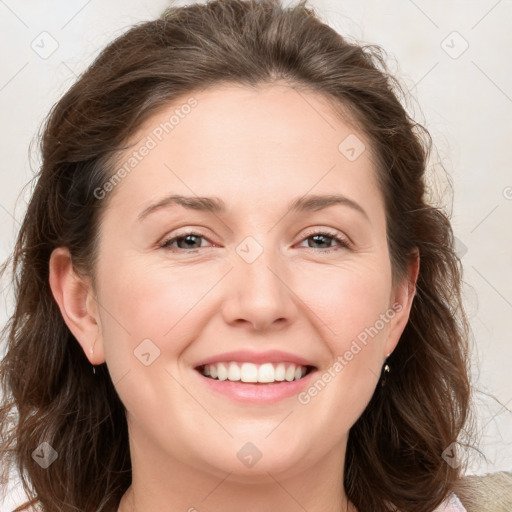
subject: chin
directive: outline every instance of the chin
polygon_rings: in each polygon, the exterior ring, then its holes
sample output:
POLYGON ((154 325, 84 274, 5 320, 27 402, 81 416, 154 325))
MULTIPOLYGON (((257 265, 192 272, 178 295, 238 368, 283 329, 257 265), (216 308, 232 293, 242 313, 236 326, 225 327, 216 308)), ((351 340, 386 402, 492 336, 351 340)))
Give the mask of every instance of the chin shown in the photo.
MULTIPOLYGON (((221 474, 223 478, 228 473, 230 473, 230 480, 246 483, 268 482, 269 473, 273 475, 282 474, 289 476, 305 471, 308 465, 312 463, 311 451, 307 454, 300 451, 293 445, 287 445, 285 451, 281 442, 281 449, 277 443, 261 441, 238 441, 232 439, 212 453, 200 452, 204 461, 196 466, 201 469, 210 468, 212 472, 221 474), (209 456, 206 460, 205 455, 209 456)), ((216 441, 215 446, 220 447, 220 443, 216 441)))

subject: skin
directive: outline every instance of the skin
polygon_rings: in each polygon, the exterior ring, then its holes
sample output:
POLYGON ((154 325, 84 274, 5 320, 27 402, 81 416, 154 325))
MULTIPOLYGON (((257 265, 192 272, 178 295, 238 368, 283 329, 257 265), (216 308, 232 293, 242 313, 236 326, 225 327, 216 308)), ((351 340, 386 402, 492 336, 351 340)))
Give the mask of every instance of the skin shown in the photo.
MULTIPOLYGON (((110 193, 100 227, 99 265, 94 269, 98 286, 73 271, 66 247, 54 250, 50 262, 50 285, 63 317, 93 365, 105 362, 127 411, 134 482, 121 501, 119 512, 164 511, 232 512, 269 510, 317 512, 355 510, 343 491, 343 464, 349 430, 363 411, 375 390, 385 357, 393 351, 408 320, 419 267, 419 258, 412 259, 406 279, 392 287, 383 198, 377 184, 368 141, 336 115, 321 96, 276 83, 256 89, 226 84, 193 95, 199 103, 110 193), (328 385, 305 405, 294 396, 271 405, 241 403, 211 392, 199 379, 194 366, 205 357, 242 348, 256 350, 279 349, 306 357, 323 373, 332 367, 337 356, 346 352, 358 335, 397 303, 401 308, 328 385), (177 206, 157 210, 140 223, 136 216, 149 205, 171 193, 222 198, 228 207, 225 214, 196 211, 177 206), (345 204, 312 212, 292 213, 285 210, 288 202, 305 194, 342 194, 357 202, 367 212, 368 218, 345 204), (337 147, 349 134, 355 134, 367 148, 355 161, 350 161, 337 147), (264 252, 249 264, 235 250, 248 235, 258 241, 264 252), (147 367, 133 353, 142 340, 150 338, 161 354, 147 367), (236 452, 247 442, 252 442, 263 455, 250 469, 240 462, 236 452), (164 249, 157 244, 189 229, 202 235, 192 243, 195 253, 183 242, 164 249), (327 228, 354 244, 349 249, 328 238, 315 241, 311 236, 327 228)), ((137 144, 118 159, 123 162, 160 122, 167 120, 184 98, 154 115, 133 136, 137 144)))

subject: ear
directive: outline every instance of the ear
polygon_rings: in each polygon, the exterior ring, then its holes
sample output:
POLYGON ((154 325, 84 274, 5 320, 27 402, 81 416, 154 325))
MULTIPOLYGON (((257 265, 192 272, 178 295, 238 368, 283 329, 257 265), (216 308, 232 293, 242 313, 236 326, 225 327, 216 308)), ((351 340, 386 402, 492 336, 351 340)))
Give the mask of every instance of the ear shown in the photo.
POLYGON ((419 275, 420 259, 418 248, 415 248, 409 260, 406 277, 392 290, 390 307, 395 311, 395 315, 390 324, 391 325, 385 347, 385 355, 388 356, 396 347, 408 321, 413 301, 416 291, 416 283, 419 275))
POLYGON ((103 342, 101 335, 99 312, 98 305, 89 279, 79 276, 73 268, 71 257, 68 248, 60 247, 52 251, 49 263, 49 282, 54 298, 60 309, 64 321, 82 348, 86 356, 92 364, 97 365, 105 362, 105 356, 103 342), (93 354, 90 353, 93 348, 93 354))

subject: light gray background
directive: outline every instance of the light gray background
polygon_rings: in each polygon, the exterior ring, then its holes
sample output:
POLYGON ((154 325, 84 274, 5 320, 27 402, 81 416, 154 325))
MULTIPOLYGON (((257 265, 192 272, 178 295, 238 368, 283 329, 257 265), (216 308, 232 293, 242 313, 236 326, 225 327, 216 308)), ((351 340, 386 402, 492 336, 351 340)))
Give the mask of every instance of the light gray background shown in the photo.
MULTIPOLYGON (((332 26, 342 33, 363 42, 381 44, 388 54, 390 66, 416 100, 409 109, 416 119, 427 126, 438 149, 434 157, 441 161, 451 177, 454 191, 452 220, 465 270, 465 298, 473 330, 474 354, 473 374, 476 386, 481 392, 475 394, 479 426, 479 440, 488 462, 471 455, 470 472, 477 473, 512 469, 512 343, 509 320, 512 315, 512 242, 510 222, 512 217, 512 73, 510 57, 512 49, 512 0, 455 1, 399 0, 311 0, 310 4, 332 26)), ((0 0, 0 20, 1 48, 0 89, 2 160, 0 175, 0 259, 5 259, 9 252, 31 188, 21 191, 39 164, 36 152, 29 159, 28 148, 47 112, 106 44, 134 23, 156 17, 170 2, 166 0, 0 0)), ((5 322, 12 307, 11 290, 5 280, 1 284, 0 326, 5 322)), ((441 173, 432 183, 438 195, 451 210, 451 191, 441 173)), ((11 511, 13 503, 20 503, 23 496, 15 478, 12 489, 0 507, 0 512, 11 511)), ((191 2, 173 2, 178 6, 191 2)))

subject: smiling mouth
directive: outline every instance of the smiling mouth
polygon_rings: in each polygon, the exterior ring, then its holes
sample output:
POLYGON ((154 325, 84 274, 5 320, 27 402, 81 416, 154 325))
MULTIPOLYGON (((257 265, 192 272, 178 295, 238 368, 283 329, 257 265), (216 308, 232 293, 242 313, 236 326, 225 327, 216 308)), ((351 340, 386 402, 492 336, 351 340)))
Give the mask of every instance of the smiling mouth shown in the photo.
POLYGON ((303 366, 292 363, 268 363, 258 364, 231 361, 200 365, 195 369, 203 376, 213 380, 236 382, 251 384, 274 384, 284 382, 290 382, 301 379, 316 369, 314 366, 303 366))
POLYGON ((223 362, 201 365, 195 369, 205 377, 214 380, 223 381, 227 381, 252 384, 275 384, 296 381, 301 379, 316 369, 314 366, 303 366, 288 362, 255 364, 248 362, 223 362))

